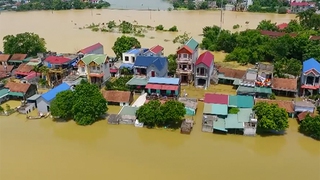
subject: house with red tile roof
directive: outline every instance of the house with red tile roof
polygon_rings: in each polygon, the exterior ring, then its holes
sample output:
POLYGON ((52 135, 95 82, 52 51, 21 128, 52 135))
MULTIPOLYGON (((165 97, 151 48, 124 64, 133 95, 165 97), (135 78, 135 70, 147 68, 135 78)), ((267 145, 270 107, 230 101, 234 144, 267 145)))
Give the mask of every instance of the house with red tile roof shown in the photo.
POLYGON ((280 23, 282 24, 278 24, 277 26, 279 30, 283 30, 288 27, 288 24, 286 23, 280 23))
POLYGON ((305 11, 311 8, 315 8, 316 3, 314 2, 300 2, 292 1, 290 4, 290 12, 293 13, 297 13, 305 11))
POLYGON ((150 56, 158 56, 160 57, 164 55, 163 51, 164 49, 162 46, 158 45, 152 47, 143 55, 150 56))
POLYGON ((78 54, 83 54, 81 55, 90 54, 104 54, 103 45, 101 43, 98 43, 94 44, 78 51, 78 54))
POLYGON ((211 52, 207 51, 203 53, 199 56, 199 57, 195 63, 194 82, 194 84, 197 88, 198 86, 206 88, 209 87, 210 83, 210 79, 213 74, 214 70, 214 56, 211 52))
POLYGON ((185 43, 185 44, 178 48, 177 53, 177 65, 176 76, 180 78, 182 85, 185 85, 191 83, 194 79, 194 65, 196 61, 198 58, 198 53, 199 43, 192 38, 185 43))

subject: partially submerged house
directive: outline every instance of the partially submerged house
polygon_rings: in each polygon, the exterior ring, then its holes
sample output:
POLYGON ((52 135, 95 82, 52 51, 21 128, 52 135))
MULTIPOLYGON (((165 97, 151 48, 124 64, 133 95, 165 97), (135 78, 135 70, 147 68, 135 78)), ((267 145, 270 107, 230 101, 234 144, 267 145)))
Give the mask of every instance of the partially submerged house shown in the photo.
POLYGON ((300 80, 301 80, 300 84, 301 84, 300 90, 300 94, 303 96, 309 96, 314 94, 318 94, 320 89, 319 79, 320 73, 320 64, 316 59, 312 58, 303 62, 303 64, 301 76, 300 80))
POLYGON ((297 116, 298 121, 300 122, 304 120, 307 116, 315 117, 316 115, 313 113, 307 112, 309 111, 306 111, 299 113, 297 116))
POLYGON ((110 72, 109 61, 108 56, 103 54, 87 54, 82 58, 78 61, 77 65, 78 67, 78 71, 79 75, 87 78, 89 83, 96 84, 101 87, 111 76, 110 72))
POLYGON ((192 38, 186 42, 183 46, 179 47, 176 53, 177 53, 177 61, 176 59, 177 65, 176 74, 178 78, 180 78, 182 84, 187 84, 191 83, 194 79, 194 65, 196 61, 198 58, 198 53, 199 43, 192 38))
POLYGON ((78 51, 78 53, 81 57, 82 54, 82 56, 88 54, 104 54, 103 45, 101 43, 97 43, 95 44, 94 44, 78 51))
POLYGON ((131 102, 132 104, 133 98, 133 93, 132 93, 129 91, 112 91, 102 90, 101 92, 104 98, 107 100, 109 106, 110 105, 128 106, 130 106, 131 102))
POLYGON ((158 96, 169 97, 179 97, 181 88, 180 85, 180 79, 178 78, 174 78, 156 77, 150 77, 147 84, 145 88, 146 88, 149 95, 156 94, 160 95, 158 96))
POLYGON ((9 54, 0 54, 0 65, 8 65, 8 62, 7 61, 9 60, 10 56, 9 54))
POLYGON ((285 109, 288 114, 289 117, 293 118, 295 115, 294 106, 294 102, 292 101, 278 100, 262 99, 255 99, 255 104, 261 102, 265 102, 269 104, 274 104, 278 105, 278 107, 285 109))
POLYGON ((194 123, 194 121, 189 119, 185 119, 185 121, 184 119, 181 125, 180 133, 183 134, 190 134, 192 130, 194 123))
POLYGON ((0 89, 0 105, 4 102, 8 100, 9 100, 9 95, 8 97, 9 89, 5 88, 4 89, 0 89))
POLYGON ((186 111, 186 115, 191 116, 197 115, 196 114, 196 113, 198 102, 196 98, 191 98, 181 97, 177 100, 180 102, 184 104, 185 106, 186 111))
POLYGON ((194 85, 197 87, 202 87, 206 88, 210 86, 210 81, 212 74, 213 76, 214 68, 214 57, 212 53, 208 51, 207 51, 203 53, 202 53, 196 61, 195 64, 194 81, 194 85))
POLYGON ((299 13, 305 11, 311 8, 315 8, 316 7, 316 3, 315 2, 301 1, 303 2, 299 1, 291 1, 290 6, 290 12, 292 13, 296 13, 294 14, 299 13))
POLYGON ((272 92, 276 95, 280 96, 294 97, 296 96, 298 91, 297 88, 297 82, 298 80, 294 78, 295 79, 283 78, 274 78, 272 84, 272 92))
POLYGON ((5 88, 9 89, 8 95, 11 100, 11 98, 16 99, 22 99, 24 100, 30 97, 35 94, 36 94, 37 90, 37 89, 36 85, 26 83, 8 82, 5 86, 5 88))
POLYGON ((22 61, 24 60, 27 58, 27 54, 13 54, 9 60, 8 61, 8 65, 14 65, 12 66, 17 67, 24 62, 22 61))
POLYGON ((69 84, 63 83, 43 94, 36 100, 37 107, 39 112, 43 113, 47 113, 50 112, 50 105, 53 99, 55 99, 56 95, 61 92, 63 91, 70 90, 70 86, 68 85, 69 84))
POLYGON ((314 113, 315 113, 315 109, 316 109, 315 105, 311 102, 306 100, 302 101, 295 101, 294 104, 294 109, 295 113, 307 112, 314 113))
POLYGON ((125 64, 134 64, 138 56, 144 56, 144 54, 150 49, 144 48, 134 48, 136 49, 131 49, 126 52, 122 54, 122 62, 125 64))
POLYGON ((119 117, 120 115, 119 123, 122 124, 127 124, 134 125, 136 121, 136 112, 138 109, 138 107, 127 106, 123 106, 118 115, 119 117))
POLYGON ((210 94, 205 94, 203 115, 202 130, 206 132, 210 132, 225 133, 230 132, 241 133, 245 135, 255 135, 256 131, 257 121, 254 117, 254 113, 252 110, 254 104, 254 100, 252 96, 241 96, 237 95, 235 96, 231 96, 219 94, 210 94), (236 107, 239 111, 235 114, 229 110, 236 107))

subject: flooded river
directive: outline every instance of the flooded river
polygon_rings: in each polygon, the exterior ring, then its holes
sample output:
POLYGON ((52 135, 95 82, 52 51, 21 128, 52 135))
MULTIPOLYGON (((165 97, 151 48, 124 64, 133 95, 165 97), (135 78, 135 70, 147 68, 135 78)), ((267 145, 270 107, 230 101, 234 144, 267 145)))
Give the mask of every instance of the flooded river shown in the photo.
MULTIPOLYGON (((79 127, 72 122, 64 123, 54 123, 50 119, 26 121, 24 116, 14 114, 8 117, 0 117, 0 180, 49 180, 64 179, 71 180, 76 179, 80 180, 119 179, 145 180, 182 179, 189 180, 220 179, 231 180, 235 179, 248 180, 258 179, 263 180, 277 179, 282 180, 316 180, 320 179, 320 143, 297 133, 297 122, 291 119, 289 131, 286 136, 256 137, 247 137, 236 135, 217 135, 201 132, 201 113, 197 114, 195 128, 191 135, 181 135, 178 131, 152 130, 123 125, 117 126, 108 125, 106 121, 101 121, 89 127, 79 127)), ((180 32, 176 33, 160 32, 149 32, 147 36, 152 36, 156 39, 147 38, 139 38, 142 45, 147 48, 157 44, 165 46, 165 53, 173 53, 178 45, 163 40, 172 38, 185 31, 190 33, 196 40, 201 40, 200 35, 203 27, 209 25, 219 25, 220 13, 212 11, 171 11, 156 11, 88 10, 82 11, 65 11, 53 12, 49 11, 16 13, 12 12, 4 12, 0 14, 0 37, 27 31, 34 32, 45 38, 49 49, 60 52, 74 52, 88 45, 99 42, 104 45, 106 53, 113 54, 111 48, 115 40, 120 34, 94 32, 78 29, 86 24, 121 20, 132 21, 136 20, 141 24, 155 26, 162 23, 166 28, 177 25, 180 32)), ((280 23, 289 21, 295 15, 259 14, 225 12, 223 27, 231 30, 234 24, 242 25, 242 29, 255 27, 260 20, 267 19, 280 23), (249 21, 248 27, 244 24, 249 21)), ((203 91, 194 91, 194 95, 203 96, 203 91)), ((198 112, 202 111, 204 105, 200 103, 198 112)))

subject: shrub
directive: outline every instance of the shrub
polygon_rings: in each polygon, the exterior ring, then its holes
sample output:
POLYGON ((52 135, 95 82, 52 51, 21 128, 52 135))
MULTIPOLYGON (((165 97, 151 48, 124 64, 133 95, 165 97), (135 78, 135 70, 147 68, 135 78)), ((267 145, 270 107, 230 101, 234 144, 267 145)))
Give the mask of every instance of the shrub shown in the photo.
POLYGON ((278 14, 286 14, 287 12, 287 8, 285 7, 280 7, 278 10, 278 14))
POLYGON ((163 25, 159 25, 155 27, 156 31, 163 31, 164 29, 163 25))
POLYGON ((174 26, 172 27, 167 31, 174 32, 178 32, 177 26, 174 26))

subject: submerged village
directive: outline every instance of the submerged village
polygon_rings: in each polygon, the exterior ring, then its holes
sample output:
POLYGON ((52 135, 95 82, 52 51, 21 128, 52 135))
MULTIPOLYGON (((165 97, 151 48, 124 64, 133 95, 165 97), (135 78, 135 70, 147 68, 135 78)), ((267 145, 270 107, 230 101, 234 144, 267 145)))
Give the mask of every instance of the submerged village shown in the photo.
POLYGON ((315 58, 305 59, 300 77, 277 78, 273 76, 274 68, 272 64, 257 63, 254 67, 243 70, 229 68, 217 65, 213 54, 209 50, 199 54, 199 43, 192 38, 176 50, 176 60, 177 67, 174 75, 168 75, 169 64, 164 49, 161 45, 143 48, 133 48, 123 53, 121 59, 117 60, 105 54, 103 45, 99 43, 94 44, 82 49, 75 53, 61 54, 55 52, 39 53, 37 57, 29 57, 25 54, 0 54, 0 78, 4 79, 0 85, 0 104, 4 105, 0 116, 8 116, 17 112, 26 115, 27 120, 46 118, 60 118, 51 115, 51 104, 61 92, 73 90, 84 81, 97 85, 101 89, 100 93, 106 101, 108 106, 121 106, 120 112, 108 112, 104 119, 111 125, 127 124, 136 127, 151 127, 160 126, 166 128, 179 128, 182 134, 191 134, 193 126, 200 126, 203 132, 224 134, 232 133, 252 136, 256 135, 259 122, 265 123, 261 126, 276 127, 268 130, 281 131, 285 129, 277 129, 277 124, 282 124, 281 120, 276 119, 272 122, 272 118, 279 116, 286 121, 296 119, 299 123, 308 117, 316 117, 318 101, 309 99, 309 96, 319 94, 319 84, 320 64, 315 58), (182 120, 174 123, 179 127, 170 126, 164 122, 148 122, 156 121, 158 109, 163 110, 167 112, 166 119, 174 118, 182 120), (236 94, 218 93, 210 92, 210 87, 222 85, 235 89, 236 94), (4 104, 12 100, 22 102, 18 107, 12 107, 4 104), (191 87, 199 94, 204 93, 203 97, 193 97, 190 91, 191 87), (275 100, 274 95, 293 98, 291 100, 275 100), (200 102, 204 104, 203 111, 198 112, 198 106, 200 102), (202 113, 202 119, 195 119, 195 114, 202 113), (42 86, 49 86, 48 90, 39 92, 42 86), (37 116, 29 115, 35 111, 39 112, 37 116), (180 111, 177 115, 172 111, 180 111), (118 85, 118 89, 113 87, 118 85))

